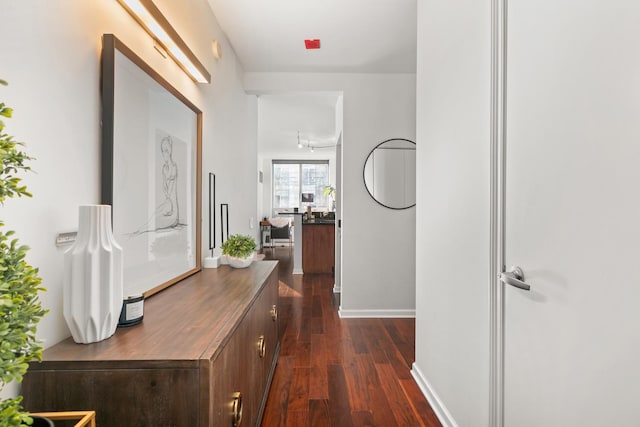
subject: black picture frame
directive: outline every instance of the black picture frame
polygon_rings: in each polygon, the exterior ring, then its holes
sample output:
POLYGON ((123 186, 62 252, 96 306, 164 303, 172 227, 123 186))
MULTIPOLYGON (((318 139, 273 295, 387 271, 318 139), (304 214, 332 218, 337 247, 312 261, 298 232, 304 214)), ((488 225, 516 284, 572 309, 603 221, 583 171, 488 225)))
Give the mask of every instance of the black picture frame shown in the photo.
POLYGON ((221 222, 221 243, 224 243, 227 238, 228 240, 229 234, 229 205, 226 203, 220 205, 221 209, 220 208, 221 222), (226 235, 225 233, 226 230, 226 235))
POLYGON ((215 192, 216 188, 215 173, 209 173, 209 204, 208 208, 209 220, 209 249, 211 252, 211 256, 213 256, 213 251, 216 247, 216 234, 215 229, 216 225, 215 216, 215 192))

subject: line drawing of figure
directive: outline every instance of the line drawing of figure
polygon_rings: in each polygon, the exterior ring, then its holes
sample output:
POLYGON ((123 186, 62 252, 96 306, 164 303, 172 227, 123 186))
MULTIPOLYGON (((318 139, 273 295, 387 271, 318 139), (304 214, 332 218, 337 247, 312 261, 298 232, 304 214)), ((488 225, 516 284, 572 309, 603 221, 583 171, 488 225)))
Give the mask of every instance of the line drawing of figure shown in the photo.
POLYGON ((171 136, 164 136, 160 143, 161 156, 163 160, 162 169, 162 191, 165 199, 158 205, 155 211, 146 223, 132 234, 137 235, 150 232, 174 229, 185 224, 180 224, 179 219, 178 188, 178 166, 173 157, 173 141, 171 136))
POLYGON ((172 227, 178 224, 179 218, 179 211, 177 187, 178 173, 178 167, 172 156, 173 148, 173 142, 170 135, 162 139, 160 148, 164 162, 162 168, 163 184, 163 192, 165 196, 165 200, 158 208, 158 213, 167 220, 166 226, 160 228, 172 227))

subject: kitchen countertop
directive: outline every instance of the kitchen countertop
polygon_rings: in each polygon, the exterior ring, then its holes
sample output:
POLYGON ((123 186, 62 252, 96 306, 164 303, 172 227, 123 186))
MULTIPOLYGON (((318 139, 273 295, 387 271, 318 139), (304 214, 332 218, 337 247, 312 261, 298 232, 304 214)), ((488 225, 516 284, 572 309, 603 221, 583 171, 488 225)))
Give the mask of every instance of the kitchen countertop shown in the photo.
POLYGON ((303 221, 303 225, 335 225, 335 220, 331 219, 319 219, 315 219, 310 221, 303 221))

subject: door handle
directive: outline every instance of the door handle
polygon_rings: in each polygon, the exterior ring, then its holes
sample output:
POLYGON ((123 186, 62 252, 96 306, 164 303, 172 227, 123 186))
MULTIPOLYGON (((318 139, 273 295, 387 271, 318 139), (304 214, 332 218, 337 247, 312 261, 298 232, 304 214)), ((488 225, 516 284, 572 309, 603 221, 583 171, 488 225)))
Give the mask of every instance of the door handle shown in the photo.
POLYGON ((523 270, 519 267, 511 267, 510 271, 500 273, 499 277, 501 281, 512 286, 528 291, 530 290, 530 285, 524 282, 524 275, 523 270))

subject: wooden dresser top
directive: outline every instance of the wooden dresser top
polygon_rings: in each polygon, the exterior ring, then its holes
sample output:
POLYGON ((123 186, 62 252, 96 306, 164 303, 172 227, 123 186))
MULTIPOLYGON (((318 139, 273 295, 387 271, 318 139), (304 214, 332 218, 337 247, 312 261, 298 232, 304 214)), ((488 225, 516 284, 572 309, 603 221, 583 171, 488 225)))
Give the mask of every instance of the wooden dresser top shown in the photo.
POLYGON ((246 269, 233 269, 225 265, 215 269, 204 269, 144 301, 144 319, 141 324, 128 328, 118 328, 113 336, 106 340, 91 344, 76 344, 70 337, 43 352, 43 363, 32 363, 29 369, 36 370, 47 369, 58 363, 65 365, 77 362, 97 362, 116 367, 124 363, 128 368, 138 364, 147 366, 151 362, 192 367, 202 359, 213 360, 250 307, 271 274, 277 274, 277 261, 255 261, 246 269))

